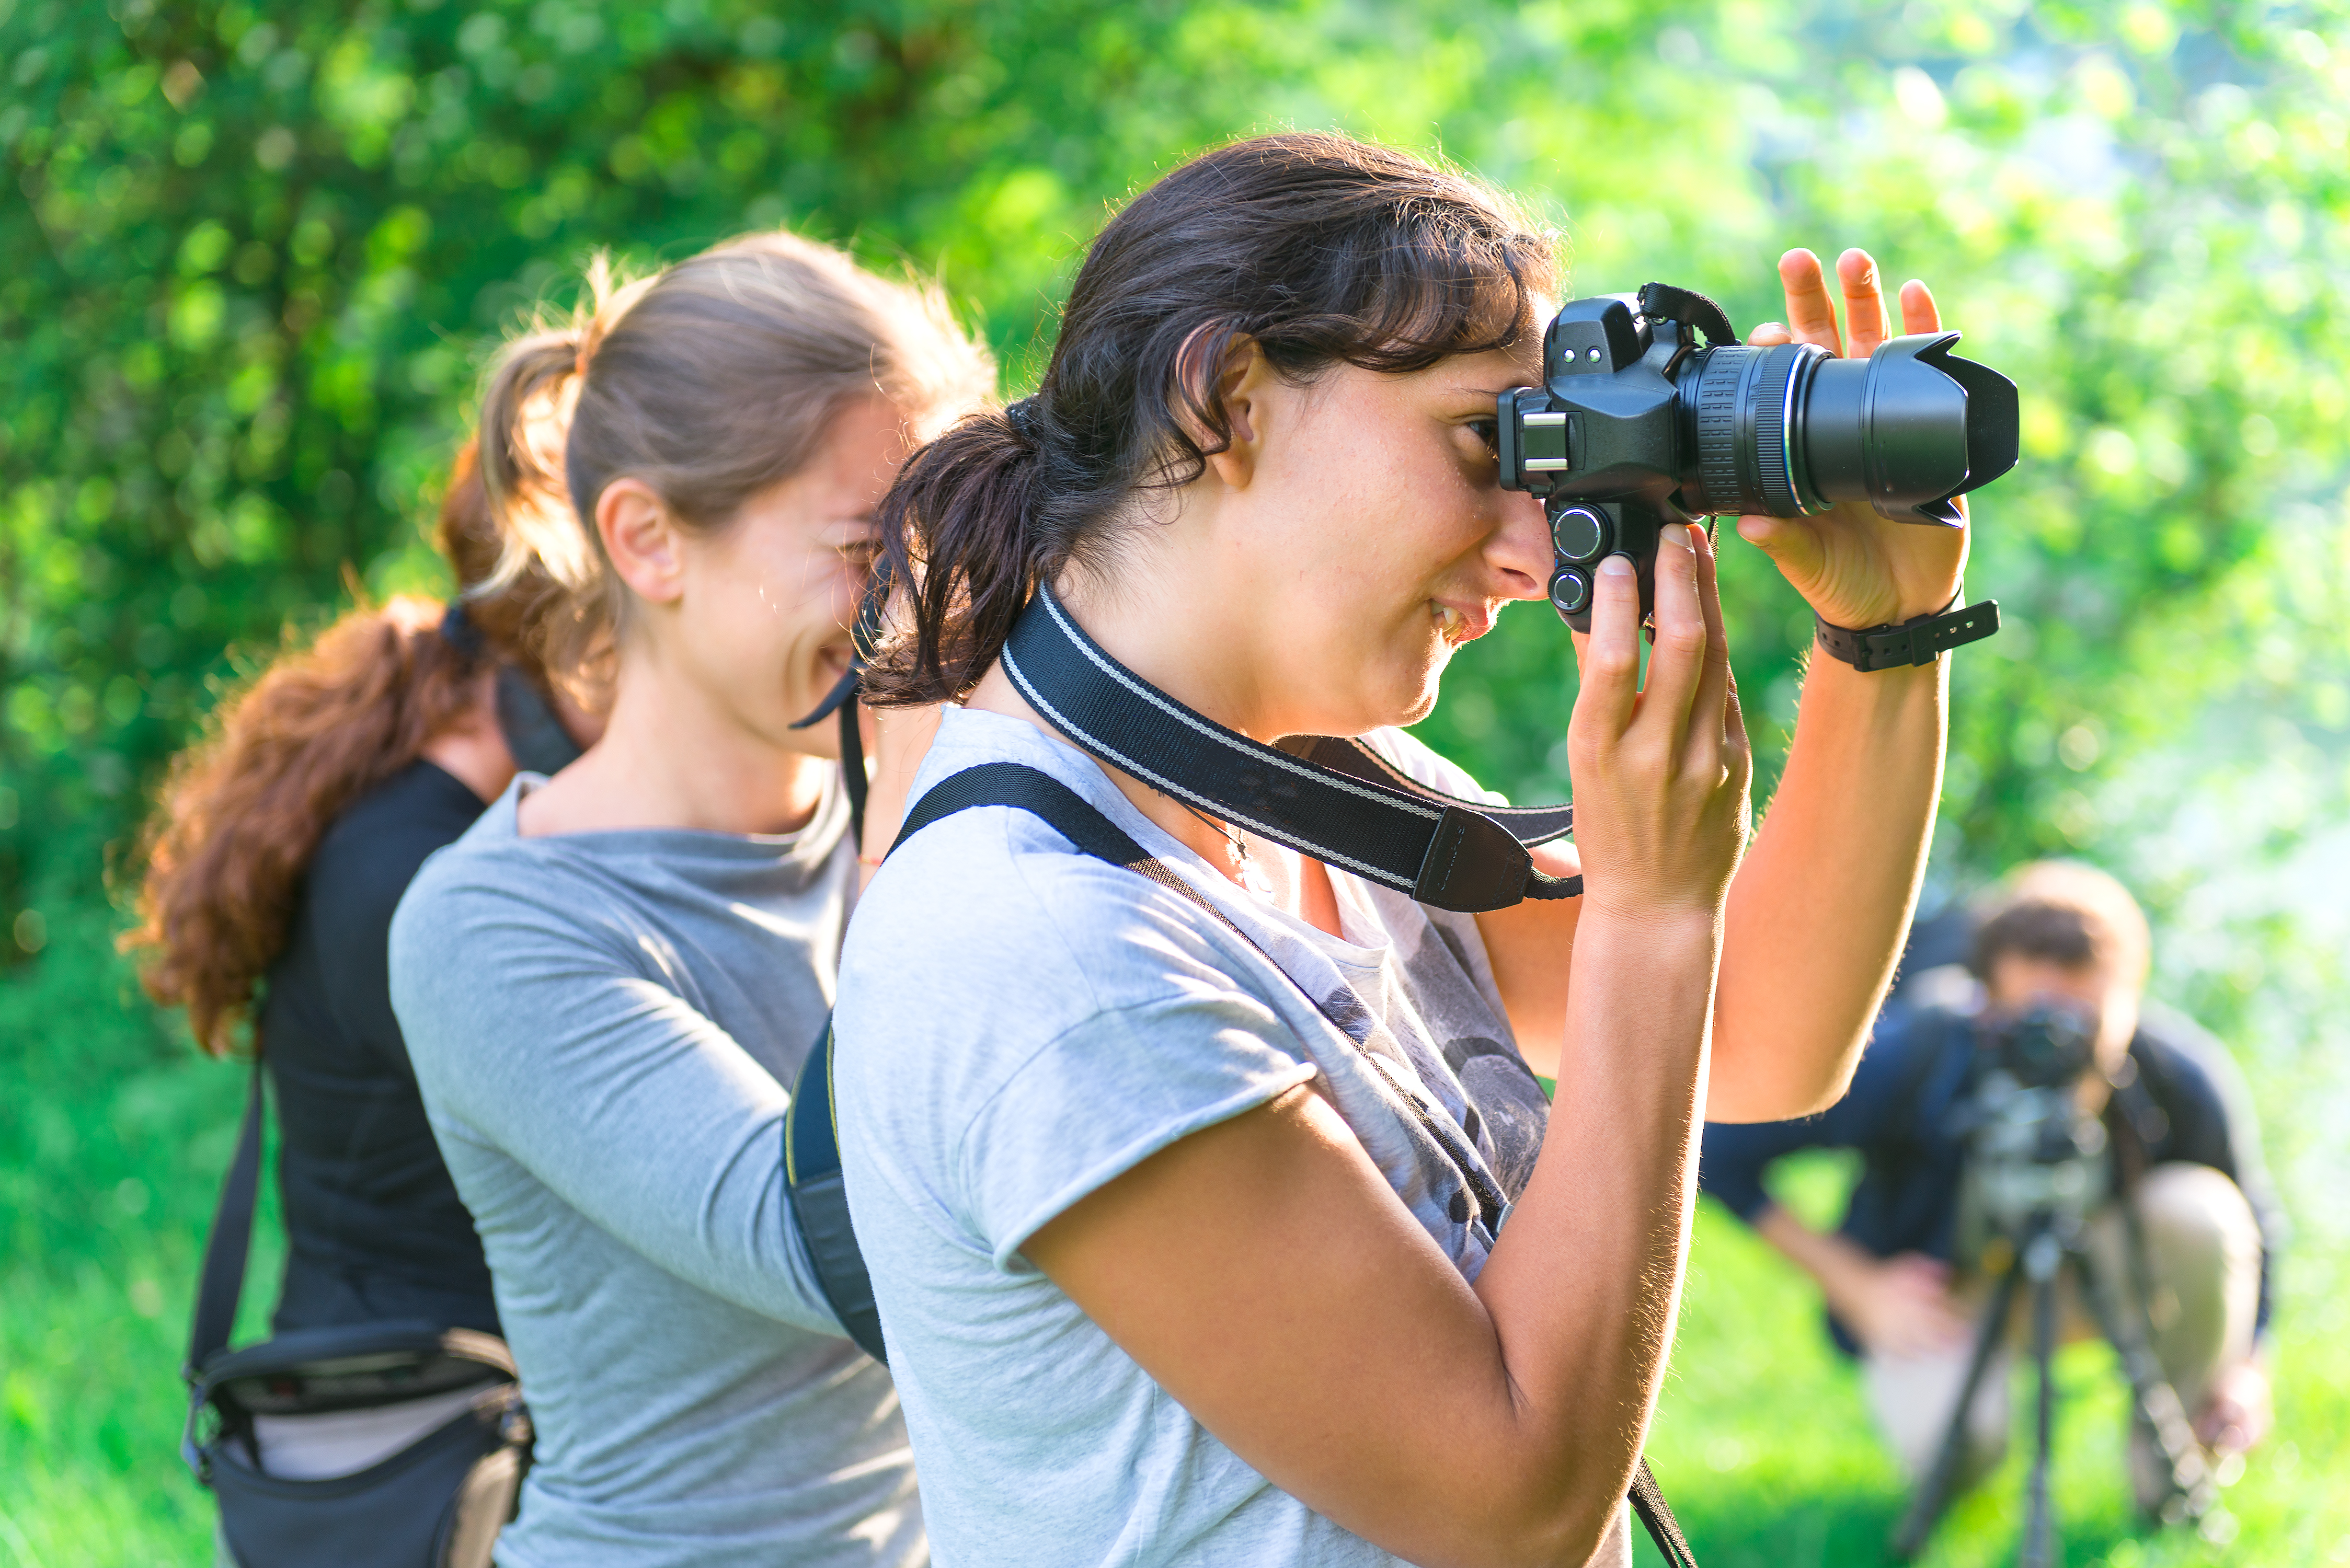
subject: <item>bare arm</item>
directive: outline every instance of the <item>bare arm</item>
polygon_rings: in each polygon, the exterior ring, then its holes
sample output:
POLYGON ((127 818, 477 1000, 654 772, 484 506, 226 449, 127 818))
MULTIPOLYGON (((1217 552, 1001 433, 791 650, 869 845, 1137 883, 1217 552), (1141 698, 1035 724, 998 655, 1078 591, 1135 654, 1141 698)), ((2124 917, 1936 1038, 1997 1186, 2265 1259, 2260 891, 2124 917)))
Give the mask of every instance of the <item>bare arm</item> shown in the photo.
MULTIPOLYGON (((1939 789, 1948 685, 1943 663, 1865 674, 1816 653, 1811 662, 1786 772, 1731 896, 1724 957, 1711 1115, 1721 1121, 1774 1120, 1814 1113, 1843 1096, 1891 977, 1923 872, 1939 789)), ((1890 522, 1850 504, 1814 518, 1742 518, 1740 535, 1765 551, 1822 618, 1855 629, 1942 610, 1958 590, 1967 553, 1968 531, 1890 522)), ((1797 340, 1864 358, 1893 334, 1875 261, 1856 249, 1837 262, 1850 338, 1841 334, 1827 277, 1810 252, 1792 251, 1780 263, 1790 321, 1753 333, 1755 343, 1797 340)), ((1928 288, 1913 281, 1899 295, 1903 331, 1938 331, 1939 313, 1928 288)))
POLYGON ((1473 1287, 1411 1217, 1336 1112, 1307 1088, 1173 1145, 1065 1211, 1030 1239, 1024 1252, 1201 1423, 1287 1492, 1390 1552, 1430 1564, 1585 1563, 1608 1526, 1637 1458, 1670 1337, 1693 1185, 1721 898, 1742 840, 1748 763, 1711 596, 1700 597, 1695 556, 1670 551, 1659 569, 1659 648, 1647 691, 1637 694, 1636 598, 1627 575, 1605 576, 1572 741, 1596 818, 1583 848, 1594 895, 1582 915, 1577 980, 1565 999, 1560 1096, 1534 1174, 1473 1287))
MULTIPOLYGON (((1708 1114, 1718 1121, 1768 1121, 1812 1114, 1842 1096, 1891 976, 1921 877, 1940 784, 1947 683, 1941 665, 1862 674, 1832 659, 1814 657, 1808 673, 1787 768, 1767 817, 1732 887, 1721 966, 1708 1114)), ((1742 518, 1739 534, 1766 552, 1813 607, 1834 624, 1860 629, 1943 608, 1959 587, 1967 548, 1967 531, 1888 522, 1864 506, 1844 506, 1813 518, 1742 518)), ((1542 1073, 1561 1038, 1569 955, 1575 939, 1574 901, 1529 904, 1478 918, 1501 991, 1528 1063, 1542 1073)), ((1758 328, 1754 343, 1812 342, 1832 352, 1866 356, 1892 333, 1874 261, 1852 250, 1837 264, 1851 328, 1848 345, 1818 260, 1798 250, 1781 261, 1790 325, 1758 328)), ((1909 284, 1900 299, 1905 331, 1937 330, 1939 314, 1923 285, 1909 284)), ((1553 851, 1543 868, 1571 872, 1571 852, 1553 851)))

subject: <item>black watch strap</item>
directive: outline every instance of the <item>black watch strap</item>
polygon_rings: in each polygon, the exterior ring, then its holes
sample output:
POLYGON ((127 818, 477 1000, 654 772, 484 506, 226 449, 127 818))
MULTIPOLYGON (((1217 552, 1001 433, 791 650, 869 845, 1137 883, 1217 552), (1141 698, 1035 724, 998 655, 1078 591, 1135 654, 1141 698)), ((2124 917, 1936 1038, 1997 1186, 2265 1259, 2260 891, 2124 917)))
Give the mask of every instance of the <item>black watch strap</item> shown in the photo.
POLYGON ((1863 672, 1929 663, 1945 651, 1988 638, 2000 629, 1998 602, 1988 599, 1960 608, 1960 592, 1942 612, 1916 617, 1905 622, 1856 630, 1836 627, 1815 616, 1817 644, 1830 655, 1863 672))

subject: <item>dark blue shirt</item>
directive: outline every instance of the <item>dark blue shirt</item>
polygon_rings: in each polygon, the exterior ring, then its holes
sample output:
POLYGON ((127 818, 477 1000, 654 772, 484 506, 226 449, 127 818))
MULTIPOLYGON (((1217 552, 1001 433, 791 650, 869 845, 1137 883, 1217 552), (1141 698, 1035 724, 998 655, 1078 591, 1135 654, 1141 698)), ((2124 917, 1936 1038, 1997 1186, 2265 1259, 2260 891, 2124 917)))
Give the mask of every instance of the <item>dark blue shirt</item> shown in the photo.
MULTIPOLYGON (((1816 1117, 1753 1125, 1707 1124, 1702 1143, 1700 1186, 1751 1225, 1770 1204, 1764 1172, 1775 1159, 1808 1147, 1852 1148, 1862 1155, 1863 1168, 1839 1230, 1846 1239, 1878 1258, 1911 1251, 1954 1262, 1963 1148, 1951 1113, 1969 1085, 1976 1046, 1973 1017, 1940 1008, 1910 1009, 1894 1003, 1882 1014, 1846 1096, 1816 1117)), ((2175 1160, 2208 1165, 2230 1177, 2245 1194, 2264 1241, 2258 1323, 2264 1331, 2272 1313, 2274 1265, 2286 1229, 2264 1168, 2257 1127, 2239 1077, 2223 1046, 2190 1021, 2148 1004, 2104 1116, 2116 1148, 2133 1145, 2146 1167, 2175 1160)), ((1831 1333, 1847 1354, 1856 1348, 1847 1331, 1830 1315, 1831 1333)))
POLYGON ((388 936, 391 914, 425 857, 463 835, 484 804, 451 774, 421 759, 394 774, 344 811, 328 828, 307 867, 286 945, 272 968, 257 1028, 282 1134, 278 1172, 290 1252, 275 1327, 279 1331, 411 1318, 497 1334, 500 1325, 481 1243, 434 1141, 388 990, 388 936))

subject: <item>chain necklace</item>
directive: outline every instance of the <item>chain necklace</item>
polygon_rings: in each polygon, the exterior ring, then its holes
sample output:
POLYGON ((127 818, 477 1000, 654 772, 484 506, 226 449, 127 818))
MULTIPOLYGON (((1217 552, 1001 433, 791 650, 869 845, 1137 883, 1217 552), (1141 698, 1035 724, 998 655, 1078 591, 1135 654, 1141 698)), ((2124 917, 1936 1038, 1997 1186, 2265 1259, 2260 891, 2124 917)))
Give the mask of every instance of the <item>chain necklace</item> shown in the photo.
POLYGON ((1252 857, 1243 836, 1227 822, 1217 822, 1177 796, 1166 794, 1165 798, 1170 799, 1203 824, 1219 832, 1224 837, 1232 864, 1236 869, 1250 867, 1252 857))

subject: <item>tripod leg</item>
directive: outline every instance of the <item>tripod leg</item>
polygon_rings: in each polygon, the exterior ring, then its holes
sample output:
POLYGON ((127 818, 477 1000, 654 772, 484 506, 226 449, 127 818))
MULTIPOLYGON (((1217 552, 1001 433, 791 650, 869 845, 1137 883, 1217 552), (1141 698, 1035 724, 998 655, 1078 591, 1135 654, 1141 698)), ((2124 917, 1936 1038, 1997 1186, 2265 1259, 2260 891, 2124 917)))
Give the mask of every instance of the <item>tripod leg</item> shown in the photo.
POLYGON ((2203 1521, 2219 1512, 2219 1485, 2179 1399, 2152 1352, 2145 1322, 2144 1290, 2134 1293, 2135 1299, 2125 1301, 2119 1288, 2086 1248, 2079 1248, 2073 1253, 2085 1287, 2085 1293, 2101 1332, 2115 1349, 2132 1390, 2135 1408, 2149 1425, 2168 1467, 2170 1496, 2160 1510, 2166 1523, 2189 1519, 2203 1521))
POLYGON ((1934 1465, 1921 1482, 1890 1542, 1892 1555, 1904 1562, 1913 1558, 1922 1550, 1925 1541, 1949 1503, 1965 1453, 1969 1417, 1978 1389, 2004 1334, 2006 1322, 2021 1274, 2012 1266, 2001 1278, 1981 1317, 1969 1366, 1934 1465))
POLYGON ((2033 1286, 2033 1349, 2037 1377, 2036 1449, 2027 1490, 2027 1517, 2019 1568, 2055 1568, 2055 1545, 2050 1490, 2054 1393, 2053 1364, 2056 1317, 2055 1277, 2064 1251, 2054 1235, 2044 1231, 2033 1239, 2027 1251, 2026 1264, 2033 1286))

